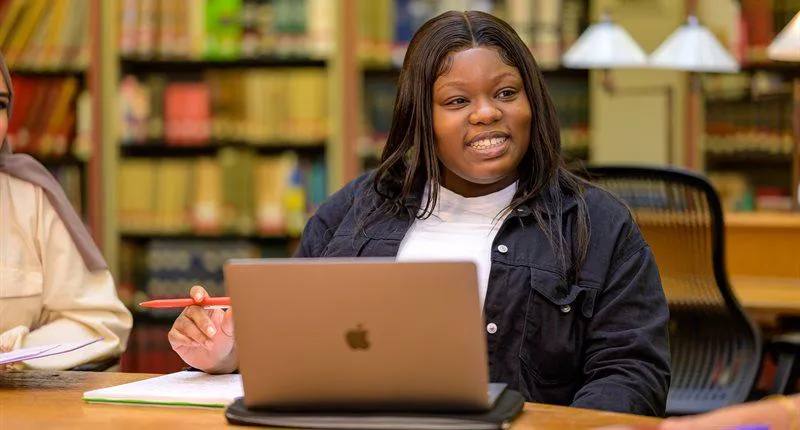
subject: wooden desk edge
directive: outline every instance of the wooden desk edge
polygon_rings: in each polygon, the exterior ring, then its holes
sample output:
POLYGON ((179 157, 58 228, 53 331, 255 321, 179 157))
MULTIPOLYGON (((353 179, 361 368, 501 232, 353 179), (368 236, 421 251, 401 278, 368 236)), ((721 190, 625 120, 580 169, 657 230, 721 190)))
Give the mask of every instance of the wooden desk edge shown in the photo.
POLYGON ((767 212, 727 212, 723 214, 726 227, 733 227, 737 228, 744 227, 771 228, 795 228, 800 229, 800 213, 767 212))
MULTIPOLYGON (((58 425, 68 428, 82 428, 108 420, 112 415, 127 427, 173 423, 180 422, 182 427, 195 428, 198 424, 232 429, 222 415, 222 410, 200 410, 188 408, 173 408, 138 406, 88 404, 82 400, 82 392, 132 382, 160 375, 106 372, 22 371, 0 373, 0 402, 3 406, 3 412, 0 416, 0 427, 21 423, 36 428, 43 428, 49 425, 58 425), (20 395, 19 390, 25 390, 28 395, 20 395), (37 410, 43 413, 30 413, 37 410)), ((611 425, 654 425, 660 422, 659 418, 645 417, 609 412, 532 403, 526 403, 523 412, 513 423, 512 429, 559 429, 564 428, 587 429, 611 425)))

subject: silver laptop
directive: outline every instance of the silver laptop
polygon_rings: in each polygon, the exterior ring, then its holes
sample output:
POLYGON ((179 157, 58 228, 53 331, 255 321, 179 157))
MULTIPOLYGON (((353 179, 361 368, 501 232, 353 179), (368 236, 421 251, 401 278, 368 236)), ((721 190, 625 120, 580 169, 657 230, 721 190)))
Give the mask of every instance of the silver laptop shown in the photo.
POLYGON ((504 384, 489 384, 485 333, 478 295, 476 267, 472 262, 399 262, 381 259, 241 259, 228 261, 224 267, 225 284, 232 301, 239 368, 243 378, 244 402, 248 408, 270 408, 274 410, 450 410, 479 411, 491 409, 504 384))

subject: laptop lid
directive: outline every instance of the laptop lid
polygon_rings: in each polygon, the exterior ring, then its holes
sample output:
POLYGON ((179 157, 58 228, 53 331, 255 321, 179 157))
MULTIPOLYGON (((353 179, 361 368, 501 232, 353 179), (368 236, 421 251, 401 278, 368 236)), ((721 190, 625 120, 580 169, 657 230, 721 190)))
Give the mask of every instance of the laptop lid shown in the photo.
POLYGON ((398 262, 393 259, 254 259, 230 260, 224 267, 225 284, 232 301, 239 368, 243 378, 245 405, 250 408, 267 407, 273 409, 330 409, 345 410, 393 409, 488 410, 492 403, 487 391, 488 377, 486 342, 478 294, 476 267, 473 262, 398 262))

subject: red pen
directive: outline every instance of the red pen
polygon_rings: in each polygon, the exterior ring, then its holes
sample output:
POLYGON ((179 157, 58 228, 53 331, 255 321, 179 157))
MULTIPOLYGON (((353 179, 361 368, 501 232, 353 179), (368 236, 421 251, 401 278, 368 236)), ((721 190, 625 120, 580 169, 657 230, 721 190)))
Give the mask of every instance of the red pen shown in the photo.
MULTIPOLYGON (((182 299, 166 299, 152 300, 139 303, 140 306, 148 308, 172 308, 187 307, 195 305, 198 305, 192 298, 184 298, 182 299)), ((229 297, 207 297, 199 305, 205 308, 226 308, 231 306, 231 301, 229 297)))

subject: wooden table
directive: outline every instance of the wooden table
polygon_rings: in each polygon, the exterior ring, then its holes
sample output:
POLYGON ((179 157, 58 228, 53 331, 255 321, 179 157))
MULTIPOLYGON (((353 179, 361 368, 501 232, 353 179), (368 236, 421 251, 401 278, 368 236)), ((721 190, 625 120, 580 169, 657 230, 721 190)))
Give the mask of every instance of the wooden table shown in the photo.
POLYGON ((780 317, 800 318, 800 258, 797 253, 800 248, 800 214, 794 213, 725 213, 726 267, 730 277, 730 283, 741 304, 753 318, 766 328, 773 328, 780 317))
POLYGON ((800 279, 759 277, 738 275, 739 276, 731 276, 730 281, 733 290, 743 307, 753 316, 766 315, 800 317, 800 279))
POLYGON ((725 235, 727 268, 731 276, 746 276, 800 280, 800 259, 797 255, 800 248, 800 214, 796 213, 787 214, 775 213, 725 213, 725 235))
MULTIPOLYGON (((81 400, 84 391, 131 382, 157 375, 125 373, 107 373, 25 371, 0 373, 0 429, 18 429, 29 428, 37 429, 56 428, 64 429, 109 428, 161 429, 190 428, 233 428, 227 424, 222 410, 147 406, 132 406, 101 404, 87 404, 81 400)), ((587 429, 600 426, 623 424, 628 425, 651 425, 659 423, 659 419, 620 414, 537 404, 526 404, 525 411, 514 424, 513 429, 587 429)))

